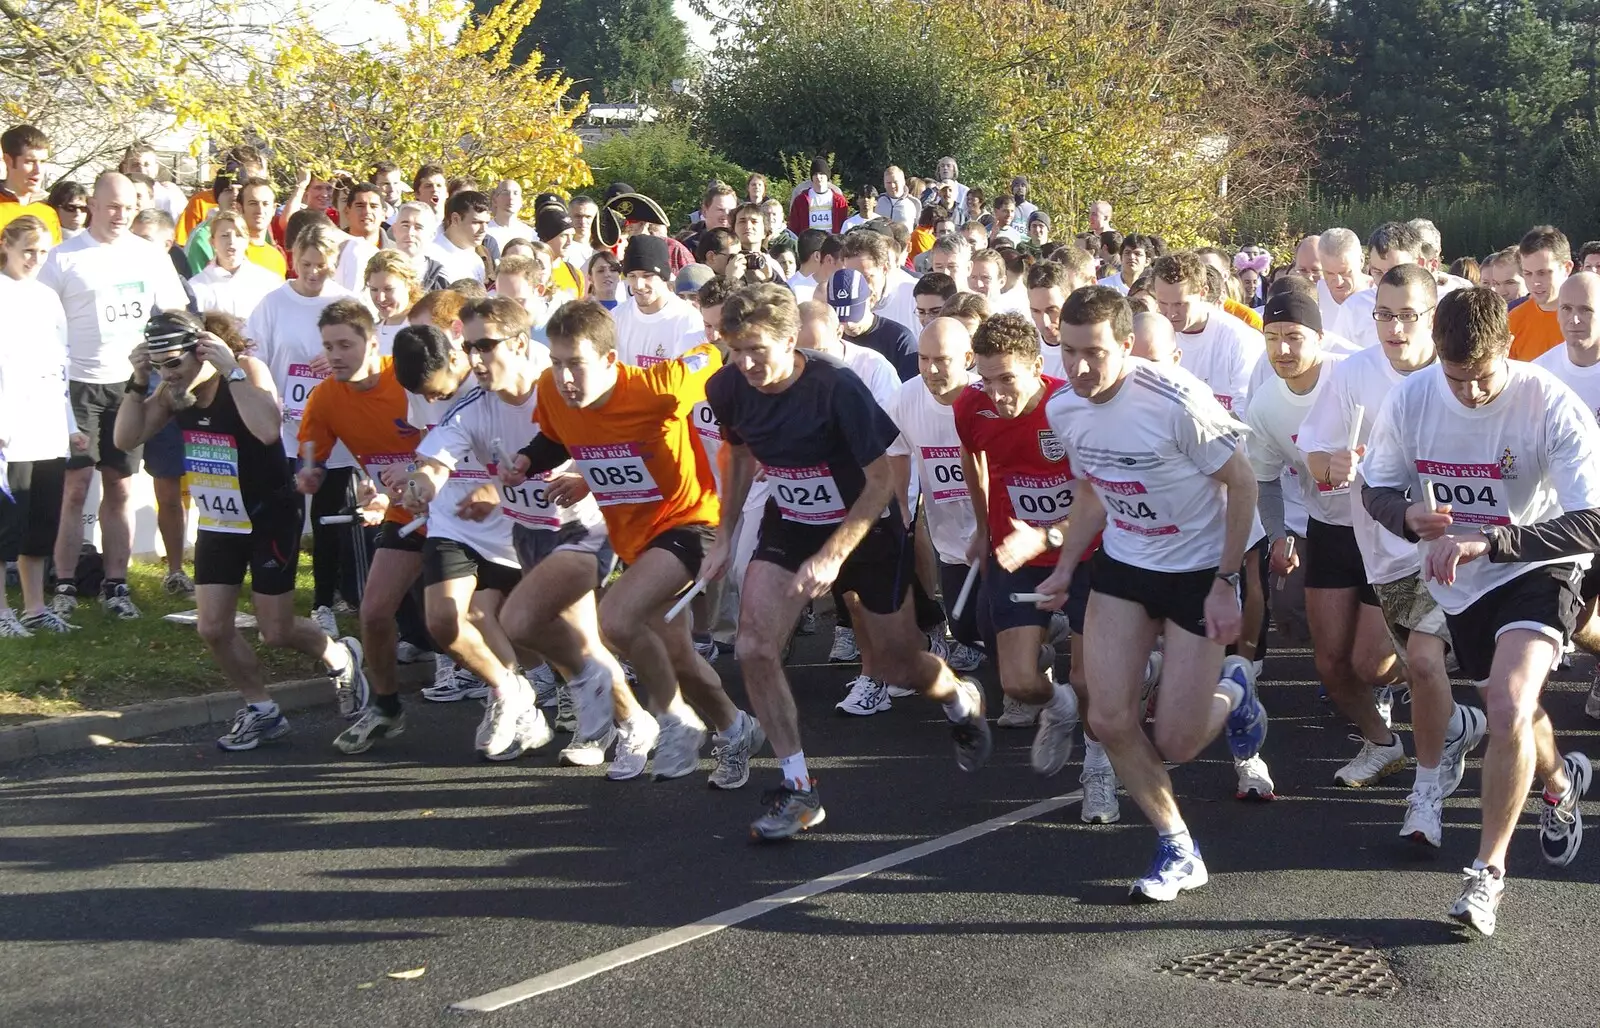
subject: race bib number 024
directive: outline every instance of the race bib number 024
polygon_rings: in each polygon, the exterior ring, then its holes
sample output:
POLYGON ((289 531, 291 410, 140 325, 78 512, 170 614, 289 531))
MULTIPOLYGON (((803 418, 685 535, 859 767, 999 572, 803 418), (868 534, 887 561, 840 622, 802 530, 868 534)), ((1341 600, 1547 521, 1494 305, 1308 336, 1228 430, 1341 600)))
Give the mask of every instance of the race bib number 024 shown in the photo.
POLYGON ((845 520, 847 509, 837 484, 826 464, 803 468, 765 467, 766 476, 771 488, 771 495, 784 519, 806 524, 836 524, 845 520))
POLYGON ((570 450, 599 506, 651 502, 662 499, 663 495, 647 466, 640 446, 634 442, 593 446, 571 446, 570 450))

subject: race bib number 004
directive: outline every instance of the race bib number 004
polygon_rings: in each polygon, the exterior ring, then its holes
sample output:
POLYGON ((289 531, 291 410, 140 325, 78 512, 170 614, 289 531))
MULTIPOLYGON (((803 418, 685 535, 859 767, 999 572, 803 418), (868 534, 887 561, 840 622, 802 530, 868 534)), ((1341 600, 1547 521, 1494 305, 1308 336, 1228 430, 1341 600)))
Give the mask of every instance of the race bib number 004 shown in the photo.
POLYGON ((1109 523, 1117 529, 1132 534, 1147 537, 1173 535, 1179 532, 1178 526, 1166 522, 1150 504, 1148 490, 1138 481, 1113 481, 1090 477, 1106 508, 1109 523))
POLYGON ((183 435, 186 484, 198 515, 198 527, 203 530, 232 534, 250 534, 252 523, 246 511, 238 477, 238 457, 236 441, 231 435, 186 431, 183 435))
POLYGON ((317 374, 308 364, 290 364, 287 370, 283 403, 284 417, 294 420, 302 419, 307 401, 311 392, 325 376, 317 374))
POLYGON ((1071 476, 1065 475, 1046 477, 1013 475, 1006 478, 1006 486, 1014 517, 1034 527, 1045 528, 1064 520, 1069 515, 1072 502, 1071 476))
POLYGON ((804 468, 767 467, 764 471, 772 490, 771 495, 784 519, 806 524, 836 524, 845 520, 847 509, 835 480, 826 464, 804 468))
POLYGON ((1505 485, 1499 464, 1464 464, 1444 463, 1418 459, 1416 463, 1417 472, 1431 488, 1433 505, 1438 506, 1449 505, 1454 524, 1474 526, 1511 524, 1505 485))
POLYGON ((592 446, 571 446, 570 450, 598 504, 604 506, 659 501, 663 495, 647 466, 640 445, 633 443, 592 446))
POLYGON ((966 501, 968 497, 959 447, 945 447, 923 446, 921 450, 922 461, 926 474, 925 487, 929 489, 933 502, 939 504, 966 501))

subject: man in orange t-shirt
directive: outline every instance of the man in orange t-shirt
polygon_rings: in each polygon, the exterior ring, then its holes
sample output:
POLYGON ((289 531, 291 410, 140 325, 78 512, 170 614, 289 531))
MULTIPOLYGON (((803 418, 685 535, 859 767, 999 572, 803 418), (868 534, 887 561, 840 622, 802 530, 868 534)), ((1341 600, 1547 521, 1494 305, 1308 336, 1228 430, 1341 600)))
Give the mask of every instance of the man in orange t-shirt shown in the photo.
POLYGON ((1521 269, 1529 294, 1529 301, 1518 305, 1508 315, 1508 325, 1513 338, 1510 353, 1511 359, 1531 361, 1564 341, 1556 310, 1559 291, 1571 273, 1573 266, 1570 244, 1565 235, 1551 225, 1541 225, 1532 229, 1523 237, 1518 247, 1521 269))
POLYGON ((61 242, 61 231, 57 212, 45 202, 47 193, 43 188, 43 164, 48 159, 49 141, 42 131, 30 125, 17 125, 0 134, 0 153, 4 166, 4 182, 0 186, 0 228, 23 215, 31 215, 39 218, 49 230, 54 245, 61 242))
MULTIPOLYGON (((400 531, 414 518, 397 500, 415 464, 415 449, 423 434, 408 422, 408 395, 395 378, 390 359, 380 356, 376 326, 371 311, 359 300, 348 298, 334 301, 322 310, 318 323, 331 376, 316 385, 307 399, 298 434, 302 463, 295 482, 300 493, 315 495, 325 476, 324 464, 338 441, 345 444, 371 481, 361 480, 357 498, 363 518, 382 521, 361 601, 361 643, 351 647, 359 662, 365 649, 372 704, 397 717, 399 713, 398 684, 396 677, 397 611, 421 571, 423 534, 415 530, 403 536, 400 531)), ((358 716, 369 697, 340 695, 340 711, 347 717, 358 716)))
MULTIPOLYGON (((717 746, 759 750, 765 739, 754 719, 733 705, 714 670, 694 651, 690 616, 664 620, 676 597, 694 583, 716 535, 720 512, 714 477, 694 434, 692 410, 705 399, 705 383, 723 364, 715 345, 702 345, 678 357, 640 369, 618 361, 615 324, 607 310, 593 301, 575 301, 560 308, 546 326, 552 366, 538 381, 536 418, 540 432, 513 462, 518 473, 535 474, 574 460, 602 511, 614 551, 629 567, 602 598, 599 610, 602 635, 632 666, 654 719, 641 714, 619 725, 618 751, 656 747, 653 772, 656 779, 681 777, 695 771, 706 734, 702 719, 717 728, 717 746)), ((713 787, 738 788, 745 781, 713 774, 713 787)))

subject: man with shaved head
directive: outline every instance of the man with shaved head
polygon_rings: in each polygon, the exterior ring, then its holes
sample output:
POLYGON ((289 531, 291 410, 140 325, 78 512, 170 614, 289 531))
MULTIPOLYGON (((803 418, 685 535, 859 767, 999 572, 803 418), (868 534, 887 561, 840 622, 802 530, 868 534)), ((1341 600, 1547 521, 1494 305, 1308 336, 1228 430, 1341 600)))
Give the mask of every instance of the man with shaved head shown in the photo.
POLYGON ((1303 238, 1295 248, 1293 273, 1308 280, 1315 284, 1322 279, 1322 267, 1319 246, 1319 236, 1311 235, 1303 238))
POLYGON ((1182 354, 1177 344, 1177 335, 1170 320, 1161 314, 1153 312, 1144 312, 1135 315, 1133 320, 1134 334, 1134 343, 1131 355, 1160 364, 1177 365, 1182 354))
POLYGON ((118 172, 106 172, 97 179, 90 202, 91 221, 88 230, 51 251, 38 280, 58 293, 68 318, 69 395, 77 425, 89 444, 69 455, 55 559, 60 581, 51 608, 63 619, 72 613, 77 603, 76 569, 83 538, 83 508, 94 470, 101 471, 102 496, 99 514, 105 570, 103 605, 119 619, 140 616, 129 596, 126 579, 131 546, 127 479, 139 470, 140 451, 122 452, 113 444, 113 427, 132 368, 131 355, 142 344, 145 325, 157 309, 176 310, 186 307, 187 296, 165 251, 129 231, 138 207, 133 182, 118 172))

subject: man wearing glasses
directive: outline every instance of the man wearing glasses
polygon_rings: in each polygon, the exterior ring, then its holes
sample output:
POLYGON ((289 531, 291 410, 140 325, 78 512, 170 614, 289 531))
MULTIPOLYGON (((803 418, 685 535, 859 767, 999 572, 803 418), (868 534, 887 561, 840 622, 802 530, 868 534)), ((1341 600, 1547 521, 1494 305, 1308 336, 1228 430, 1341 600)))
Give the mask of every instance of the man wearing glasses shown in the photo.
MULTIPOLYGON (((1330 696, 1362 736, 1361 752, 1335 774, 1335 781, 1348 786, 1369 786, 1404 767, 1405 749, 1374 703, 1372 687, 1396 678, 1390 647, 1403 650, 1413 702, 1413 746, 1418 770, 1400 835, 1436 849, 1441 844, 1442 801, 1460 784, 1466 757, 1482 738, 1486 725, 1481 712, 1453 703, 1445 657, 1451 641, 1443 612, 1424 584, 1417 546, 1383 530, 1359 502, 1351 506, 1351 533, 1378 606, 1362 605, 1350 636, 1357 682, 1334 676, 1323 677, 1330 696)), ((1416 264, 1400 264, 1388 271, 1378 285, 1373 318, 1381 344, 1359 351, 1333 368, 1327 386, 1320 391, 1300 429, 1298 443, 1319 490, 1361 489, 1359 462, 1366 451, 1366 442, 1389 395, 1412 375, 1432 366, 1437 358, 1433 334, 1433 313, 1439 298, 1434 276, 1416 264)), ((1323 553, 1313 545, 1307 560, 1314 564, 1323 553)))

